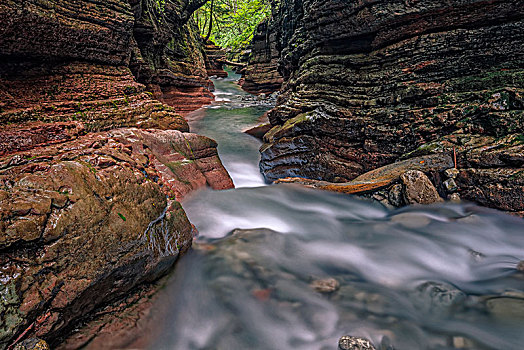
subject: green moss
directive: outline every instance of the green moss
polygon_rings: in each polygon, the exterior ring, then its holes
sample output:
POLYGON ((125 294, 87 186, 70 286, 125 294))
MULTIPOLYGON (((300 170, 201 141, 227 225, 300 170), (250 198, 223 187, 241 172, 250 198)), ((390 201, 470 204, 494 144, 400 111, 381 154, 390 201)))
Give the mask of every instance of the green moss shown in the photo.
POLYGON ((3 315, 0 318, 0 347, 3 342, 11 338, 18 328, 24 323, 24 319, 18 309, 19 305, 19 298, 16 292, 15 281, 11 281, 0 286, 0 315, 3 315))
POLYGON ((185 160, 170 162, 165 165, 171 170, 171 171, 175 173, 182 167, 188 164, 190 164, 194 162, 193 160, 183 159, 185 160))
POLYGON ((175 177, 178 181, 187 185, 191 185, 191 182, 187 180, 180 177, 179 174, 181 170, 185 165, 193 163, 194 161, 186 159, 184 159, 184 160, 172 162, 165 164, 171 171, 175 177))

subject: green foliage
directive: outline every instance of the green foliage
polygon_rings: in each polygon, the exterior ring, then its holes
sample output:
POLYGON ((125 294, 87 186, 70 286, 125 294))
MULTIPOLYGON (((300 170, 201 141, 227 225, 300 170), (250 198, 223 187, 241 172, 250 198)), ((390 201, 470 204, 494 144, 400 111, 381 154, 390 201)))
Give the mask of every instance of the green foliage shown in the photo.
POLYGON ((225 48, 229 48, 234 52, 238 52, 247 47, 250 43, 257 26, 261 21, 269 17, 271 13, 271 6, 269 0, 209 0, 205 5, 195 12, 193 16, 199 27, 202 36, 206 37, 209 31, 210 15, 213 15, 211 33, 209 38, 219 46, 225 48))

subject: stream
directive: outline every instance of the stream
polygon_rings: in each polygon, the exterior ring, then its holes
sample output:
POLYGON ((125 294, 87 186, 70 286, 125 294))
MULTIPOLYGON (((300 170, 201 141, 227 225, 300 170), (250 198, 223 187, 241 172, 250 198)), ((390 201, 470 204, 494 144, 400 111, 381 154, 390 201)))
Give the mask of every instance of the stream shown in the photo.
POLYGON ((524 259, 524 220, 470 204, 444 204, 404 208, 393 211, 369 200, 291 185, 266 185, 258 167, 260 142, 242 131, 259 123, 259 119, 270 107, 242 91, 235 82, 240 77, 232 72, 229 78, 215 80, 217 101, 187 116, 192 132, 211 137, 218 142, 220 155, 237 188, 226 191, 200 190, 182 202, 189 218, 199 231, 193 250, 180 260, 157 307, 166 314, 150 349, 184 349, 336 350, 339 337, 346 335, 365 337, 372 341, 377 349, 491 349, 518 350, 524 348, 524 273, 516 270, 517 263, 524 259))

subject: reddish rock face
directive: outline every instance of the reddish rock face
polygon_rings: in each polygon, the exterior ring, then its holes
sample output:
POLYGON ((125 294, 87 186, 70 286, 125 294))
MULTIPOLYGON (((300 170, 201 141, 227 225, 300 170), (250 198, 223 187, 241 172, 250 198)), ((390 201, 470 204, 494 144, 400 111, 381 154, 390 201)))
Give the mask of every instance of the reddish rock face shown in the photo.
MULTIPOLYGON (((184 1, 168 2, 162 10, 147 7, 153 2, 137 0, 83 1, 7 1, 0 2, 0 175, 0 348, 8 348, 19 336, 44 338, 54 347, 75 327, 87 319, 96 319, 98 309, 112 305, 111 312, 123 311, 138 299, 144 289, 153 294, 156 287, 149 284, 168 272, 178 257, 191 246, 194 231, 179 202, 191 191, 208 185, 216 189, 232 188, 234 184, 220 162, 214 140, 189 133, 188 123, 178 114, 197 108, 213 99, 201 46, 190 19, 190 5, 184 1)), ((118 329, 126 322, 116 316, 113 326, 118 329)))
POLYGON ((198 135, 169 130, 116 129, 111 131, 80 136, 72 135, 70 140, 0 157, 0 252, 1 277, 10 301, 1 305, 7 317, 0 320, 0 344, 7 344, 34 321, 39 326, 31 331, 37 336, 52 341, 93 310, 116 299, 142 282, 154 280, 166 272, 180 254, 190 247, 192 239, 192 229, 178 201, 192 190, 208 185, 218 189, 232 188, 233 184, 218 158, 214 141, 198 135), (159 226, 163 222, 167 231, 147 230, 148 225, 159 226))
POLYGON ((4 87, 0 92, 0 126, 13 129, 12 124, 18 124, 30 121, 48 122, 82 122, 87 131, 97 131, 126 126, 166 128, 188 130, 187 123, 174 109, 154 100, 152 94, 145 91, 145 86, 136 82, 129 68, 79 62, 56 65, 45 69, 33 62, 28 66, 19 63, 6 67, 0 65, 0 84, 4 87))
POLYGON ((223 68, 224 62, 226 58, 224 50, 214 44, 212 41, 208 41, 205 46, 206 60, 206 68, 209 76, 226 77, 228 76, 227 72, 223 68))
POLYGON ((145 1, 139 1, 137 5, 132 6, 136 19, 131 46, 131 55, 130 68, 138 82, 145 84, 157 99, 173 107, 177 113, 184 115, 213 101, 214 97, 211 92, 214 88, 207 71, 207 58, 205 48, 196 25, 187 11, 193 6, 189 0, 182 0, 177 2, 169 1, 164 2, 162 12, 156 15, 157 20, 152 20, 149 10, 144 11, 145 1))
POLYGON ((0 4, 0 60, 0 122, 17 122, 31 120, 48 120, 50 115, 61 114, 67 120, 87 120, 96 119, 97 110, 106 107, 106 120, 115 119, 115 125, 97 125, 101 118, 93 123, 95 130, 132 125, 141 119, 121 121, 128 113, 148 114, 156 109, 151 103, 151 96, 144 94, 146 85, 155 94, 155 98, 170 105, 176 113, 187 113, 211 102, 213 86, 207 75, 204 48, 195 26, 186 10, 182 11, 184 0, 177 4, 169 2, 165 5, 161 16, 151 16, 159 9, 148 9, 150 2, 115 0, 100 3, 92 0, 43 2, 35 0, 29 0, 21 4, 12 0, 0 4))
POLYGON ((130 56, 129 45, 135 18, 127 1, 119 0, 109 0, 102 2, 87 0, 80 1, 72 0, 48 1, 26 0, 28 1, 4 0, 0 5, 0 54, 19 58, 39 60, 44 57, 51 61, 70 60, 82 60, 113 65, 127 65, 130 56))
POLYGON ((215 98, 215 97, 208 87, 200 86, 176 86, 168 85, 163 87, 159 85, 149 85, 148 90, 153 91, 153 96, 158 100, 172 107, 179 114, 184 116, 197 109, 212 102, 215 98))
MULTIPOLYGON (((420 148, 425 154, 436 153, 452 154, 454 146, 458 153, 458 166, 472 169, 464 172, 470 178, 482 176, 475 191, 472 181, 456 180, 466 199, 503 209, 520 210, 524 198, 522 185, 512 177, 522 167, 520 163, 500 160, 496 165, 486 161, 497 153, 474 163, 468 158, 479 149, 469 140, 508 137, 517 141, 524 132, 524 102, 522 54, 517 48, 523 47, 524 37, 513 34, 524 32, 524 8, 520 1, 482 1, 478 0, 436 1, 311 1, 293 0, 280 7, 273 19, 280 55, 279 68, 286 81, 276 107, 268 115, 273 128, 266 136, 266 143, 262 148, 261 168, 267 179, 274 180, 290 176, 344 183, 374 169, 411 156, 411 152, 420 148), (496 197, 488 187, 489 178, 498 180, 508 194, 496 197), (483 171, 472 170, 490 167, 490 176, 483 171), (497 175, 502 168, 508 177, 497 175), (433 142, 445 147, 433 148, 433 142)), ((502 145, 505 150, 511 145, 502 145)))

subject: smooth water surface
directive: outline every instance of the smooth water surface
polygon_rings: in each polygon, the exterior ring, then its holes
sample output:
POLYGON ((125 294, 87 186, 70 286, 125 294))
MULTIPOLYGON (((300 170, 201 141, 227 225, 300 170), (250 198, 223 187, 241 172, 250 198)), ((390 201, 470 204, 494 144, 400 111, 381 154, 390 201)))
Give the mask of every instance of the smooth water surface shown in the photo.
POLYGON ((191 131, 212 138, 218 142, 218 149, 224 165, 232 177, 236 187, 246 187, 263 186, 265 183, 258 166, 260 141, 242 131, 259 124, 259 118, 271 108, 268 104, 258 102, 253 96, 242 90, 236 83, 240 76, 229 71, 230 76, 227 78, 214 80, 216 101, 211 105, 196 111, 187 116, 191 131))
POLYGON ((467 204, 445 204, 389 210, 376 203, 347 196, 290 185, 266 185, 258 171, 259 141, 240 132, 255 124, 268 107, 247 106, 233 77, 216 81, 217 102, 189 116, 192 131, 214 138, 219 142, 219 153, 239 189, 224 191, 201 190, 182 204, 200 234, 193 250, 179 262, 165 296, 158 303, 166 316, 151 349, 258 349, 262 350, 309 349, 336 349, 338 340, 343 335, 364 336, 381 349, 493 349, 516 350, 524 348, 524 274, 516 270, 517 263, 524 258, 524 220, 467 204))

